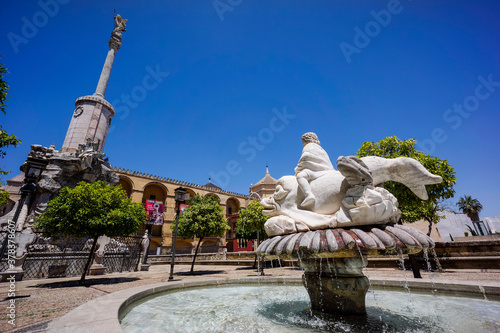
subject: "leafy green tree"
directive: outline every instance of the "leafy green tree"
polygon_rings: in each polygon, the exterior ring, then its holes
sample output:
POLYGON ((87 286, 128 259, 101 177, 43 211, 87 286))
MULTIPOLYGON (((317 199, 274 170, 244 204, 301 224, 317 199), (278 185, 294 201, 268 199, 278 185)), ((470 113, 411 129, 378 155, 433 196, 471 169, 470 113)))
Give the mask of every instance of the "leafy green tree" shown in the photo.
MULTIPOLYGON (((213 196, 206 196, 204 197, 197 194, 189 200, 189 206, 179 218, 178 230, 178 234, 186 238, 198 238, 198 242, 193 259, 190 272, 193 273, 194 265, 199 248, 201 243, 205 237, 212 236, 222 237, 230 228, 224 218, 223 210, 217 198, 213 196)), ((175 231, 175 224, 172 224, 171 228, 175 231)))
POLYGON ((437 157, 431 156, 416 149, 416 139, 401 140, 394 136, 385 138, 379 142, 364 142, 356 155, 360 157, 369 156, 378 156, 388 158, 394 158, 402 156, 416 159, 428 170, 432 173, 442 177, 443 181, 438 184, 426 185, 426 189, 428 193, 429 199, 425 201, 420 199, 408 188, 402 184, 394 182, 385 182, 384 187, 394 195, 398 200, 401 213, 401 220, 407 222, 414 222, 420 220, 426 220, 429 224, 428 236, 432 229, 432 224, 438 223, 442 216, 437 213, 442 210, 441 204, 444 200, 453 197, 455 192, 453 187, 456 182, 455 170, 449 164, 447 160, 442 160, 437 157))
MULTIPOLYGON (((260 241, 269 238, 267 234, 264 227, 265 222, 270 218, 264 215, 263 215, 262 211, 264 208, 259 201, 253 200, 245 207, 247 208, 242 208, 238 217, 236 229, 235 228, 237 238, 245 240, 253 240, 257 239, 257 243, 254 250, 256 250, 258 246, 260 241)), ((255 257, 254 267, 256 266, 258 257, 256 252, 255 257)), ((258 265, 259 269, 261 269, 261 273, 264 275, 262 265, 258 265)), ((259 261, 261 260, 259 257, 259 261)))
MULTIPOLYGON (((231 229, 224 218, 224 213, 217 197, 213 196, 209 196, 203 197, 198 194, 189 200, 189 206, 179 218, 178 234, 185 238, 198 238, 198 243, 196 247, 191 265, 191 274, 193 273, 194 265, 201 243, 206 237, 213 236, 222 237, 227 231, 231 229)), ((175 231, 175 224, 171 224, 172 231, 175 231)))
POLYGON ((9 193, 3 190, 0 190, 0 207, 2 207, 6 204, 8 203, 8 198, 9 200, 10 195, 9 193))
POLYGON ((264 208, 258 201, 254 200, 248 204, 246 208, 242 208, 239 215, 237 220, 236 235, 237 238, 247 240, 253 240, 257 238, 257 232, 259 232, 259 238, 262 240, 268 238, 264 228, 265 222, 270 218, 262 214, 262 211, 264 208))
POLYGON ((483 208, 482 204, 476 199, 474 199, 470 196, 462 196, 457 203, 457 205, 462 212, 463 213, 467 215, 472 221, 479 221, 479 213, 483 208))
POLYGON ((94 183, 81 182, 74 188, 64 187, 56 198, 50 201, 47 208, 37 219, 35 226, 43 231, 44 235, 50 237, 62 235, 80 238, 89 237, 93 239, 93 244, 80 283, 84 285, 86 274, 96 247, 98 237, 104 235, 111 237, 128 235, 137 231, 146 220, 145 210, 141 204, 133 202, 126 197, 126 192, 118 186, 109 186, 106 182, 98 181, 94 183))
MULTIPOLYGON (((5 147, 12 146, 17 147, 21 142, 15 135, 9 134, 3 129, 0 124, 0 157, 4 158, 6 154, 5 147)), ((5 109, 6 105, 5 103, 7 100, 9 87, 3 78, 3 75, 8 73, 7 69, 6 69, 2 63, 0 63, 0 109, 5 115, 6 113, 5 109)), ((6 171, 0 170, 0 175, 4 175, 9 173, 11 171, 6 171)))

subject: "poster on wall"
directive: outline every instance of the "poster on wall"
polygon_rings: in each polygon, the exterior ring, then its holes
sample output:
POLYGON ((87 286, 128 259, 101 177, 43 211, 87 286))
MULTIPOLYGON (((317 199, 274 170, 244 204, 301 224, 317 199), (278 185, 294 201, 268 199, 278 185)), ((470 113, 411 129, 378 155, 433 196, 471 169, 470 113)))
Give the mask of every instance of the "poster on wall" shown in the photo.
POLYGON ((147 215, 147 219, 146 224, 158 225, 162 225, 163 223, 163 203, 162 201, 150 200, 146 200, 146 204, 145 207, 147 215))

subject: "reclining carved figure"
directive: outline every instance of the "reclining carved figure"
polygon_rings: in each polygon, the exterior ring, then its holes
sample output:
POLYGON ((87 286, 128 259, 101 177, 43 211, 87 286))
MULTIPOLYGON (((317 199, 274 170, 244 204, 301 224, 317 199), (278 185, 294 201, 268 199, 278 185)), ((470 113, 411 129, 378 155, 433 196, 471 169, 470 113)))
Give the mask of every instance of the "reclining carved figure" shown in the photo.
POLYGON ((429 172, 416 160, 405 157, 390 159, 373 156, 359 158, 355 156, 341 157, 337 159, 338 171, 334 169, 327 154, 320 145, 318 138, 314 133, 305 133, 303 137, 303 152, 294 176, 283 176, 277 181, 275 193, 270 197, 264 199, 260 202, 264 207, 263 213, 271 217, 264 226, 269 236, 279 235, 311 230, 366 225, 396 223, 400 215, 397 200, 393 195, 382 187, 376 187, 387 181, 396 181, 408 187, 422 200, 429 199, 424 185, 441 183, 442 178, 429 172))

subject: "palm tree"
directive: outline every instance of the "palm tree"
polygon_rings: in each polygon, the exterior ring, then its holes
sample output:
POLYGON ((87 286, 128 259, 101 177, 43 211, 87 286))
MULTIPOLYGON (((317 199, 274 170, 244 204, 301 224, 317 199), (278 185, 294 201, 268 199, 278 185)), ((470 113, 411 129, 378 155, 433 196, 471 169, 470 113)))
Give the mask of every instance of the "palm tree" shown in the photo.
POLYGON ((479 221, 479 213, 482 209, 483 208, 481 203, 476 199, 471 198, 471 196, 465 196, 460 198, 457 204, 462 213, 466 214, 472 221, 479 221))

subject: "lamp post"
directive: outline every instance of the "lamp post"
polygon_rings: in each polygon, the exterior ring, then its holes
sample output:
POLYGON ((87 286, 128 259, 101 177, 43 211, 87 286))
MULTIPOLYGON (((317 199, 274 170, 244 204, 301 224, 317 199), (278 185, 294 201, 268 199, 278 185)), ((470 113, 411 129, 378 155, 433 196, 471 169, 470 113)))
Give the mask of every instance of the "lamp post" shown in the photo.
MULTIPOLYGON (((12 229, 14 233, 17 229, 17 221, 21 212, 25 202, 28 197, 36 192, 36 184, 48 161, 38 158, 29 157, 25 163, 25 176, 24 183, 21 187, 20 191, 21 193, 21 197, 19 201, 14 215, 12 220, 13 222, 12 229)), ((6 234, 0 250, 0 260, 2 259, 5 253, 7 247, 9 236, 6 234)), ((9 222, 9 226, 11 225, 9 222)))
POLYGON ((190 194, 188 193, 187 192, 185 188, 179 187, 174 190, 175 195, 174 197, 176 205, 176 218, 175 225, 174 238, 172 246, 171 265, 169 278, 169 282, 173 280, 173 272, 175 263, 176 245, 178 229, 178 223, 180 212, 180 203, 190 199, 190 194))

